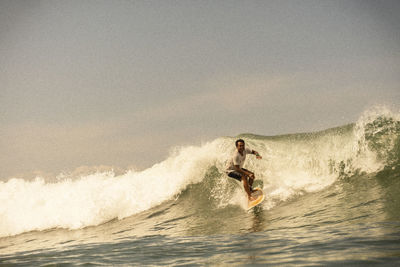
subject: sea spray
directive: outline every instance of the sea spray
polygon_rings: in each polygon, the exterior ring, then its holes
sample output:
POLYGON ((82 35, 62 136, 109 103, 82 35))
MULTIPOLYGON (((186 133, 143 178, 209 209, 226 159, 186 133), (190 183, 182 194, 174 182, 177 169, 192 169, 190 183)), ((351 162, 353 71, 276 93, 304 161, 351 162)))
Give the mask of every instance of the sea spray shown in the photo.
POLYGON ((330 129, 319 132, 267 137, 248 134, 240 136, 246 139, 248 146, 263 154, 263 160, 258 161, 249 157, 247 168, 255 171, 257 178, 262 180, 264 185, 264 191, 268 196, 264 204, 264 208, 271 208, 281 201, 285 201, 294 196, 323 189, 332 184, 340 178, 352 176, 356 174, 378 172, 398 159, 398 153, 394 151, 399 142, 400 130, 399 113, 394 113, 383 107, 375 107, 364 112, 358 121, 354 124, 330 129))
POLYGON ((365 111, 355 126, 355 134, 358 140, 359 154, 365 153, 372 157, 371 154, 375 155, 376 161, 380 163, 380 166, 376 167, 374 171, 381 168, 395 163, 399 160, 398 156, 398 148, 400 141, 400 113, 394 113, 384 106, 378 106, 365 111))

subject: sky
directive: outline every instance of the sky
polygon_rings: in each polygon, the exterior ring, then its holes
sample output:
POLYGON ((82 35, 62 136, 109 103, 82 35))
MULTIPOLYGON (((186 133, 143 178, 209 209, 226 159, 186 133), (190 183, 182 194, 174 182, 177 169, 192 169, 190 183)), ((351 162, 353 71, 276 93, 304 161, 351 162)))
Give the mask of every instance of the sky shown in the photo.
POLYGON ((267 1, 97 1, 93 0, 73 1, 0 1, 0 180, 39 172, 56 174, 84 166, 111 166, 124 169, 128 168, 143 169, 165 159, 173 147, 200 144, 224 136, 235 136, 242 133, 269 135, 316 131, 355 122, 362 112, 375 105, 385 105, 400 110, 400 1, 341 0, 335 1, 267 1))

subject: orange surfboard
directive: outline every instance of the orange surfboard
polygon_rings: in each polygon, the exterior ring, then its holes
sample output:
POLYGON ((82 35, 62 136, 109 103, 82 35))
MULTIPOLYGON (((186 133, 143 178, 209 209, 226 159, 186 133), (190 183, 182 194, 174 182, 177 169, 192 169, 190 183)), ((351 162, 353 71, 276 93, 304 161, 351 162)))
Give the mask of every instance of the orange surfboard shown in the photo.
POLYGON ((248 201, 248 210, 256 206, 262 202, 264 200, 265 196, 263 192, 260 188, 255 188, 253 192, 251 194, 254 198, 255 196, 255 200, 251 201, 248 201))

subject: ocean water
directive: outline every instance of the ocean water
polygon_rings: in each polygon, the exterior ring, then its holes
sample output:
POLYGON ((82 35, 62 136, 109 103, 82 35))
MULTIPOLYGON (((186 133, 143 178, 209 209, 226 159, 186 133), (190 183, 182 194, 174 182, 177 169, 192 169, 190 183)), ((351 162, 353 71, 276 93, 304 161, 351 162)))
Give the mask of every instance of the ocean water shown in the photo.
POLYGON ((50 181, 39 177, 28 180, 14 178, 0 183, 0 265, 42 266, 95 265, 115 266, 158 265, 301 265, 385 265, 389 266, 400 265, 400 114, 384 108, 372 108, 364 113, 355 123, 318 132, 267 137, 259 135, 243 134, 247 146, 261 153, 262 161, 249 156, 245 166, 256 173, 256 184, 264 190, 267 199, 252 211, 246 211, 246 196, 241 185, 224 174, 225 163, 234 150, 234 137, 222 137, 202 145, 176 148, 167 159, 143 171, 130 170, 122 175, 106 172, 77 177, 62 174, 50 181))

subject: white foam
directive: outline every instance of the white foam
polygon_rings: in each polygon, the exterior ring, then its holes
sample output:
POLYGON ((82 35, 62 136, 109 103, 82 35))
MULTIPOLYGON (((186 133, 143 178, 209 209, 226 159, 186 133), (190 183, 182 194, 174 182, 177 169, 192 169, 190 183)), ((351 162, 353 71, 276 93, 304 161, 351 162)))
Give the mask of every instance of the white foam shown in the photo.
POLYGON ((113 172, 97 173, 71 180, 65 180, 54 183, 45 183, 43 178, 38 178, 32 181, 27 181, 20 179, 14 179, 0 183, 0 236, 14 235, 28 231, 49 229, 57 227, 71 229, 76 229, 92 225, 98 225, 114 218, 123 218, 148 209, 169 199, 180 192, 189 184, 200 182, 208 168, 216 159, 216 141, 199 147, 189 147, 178 149, 167 160, 141 172, 130 171, 120 176, 115 176, 113 172))

